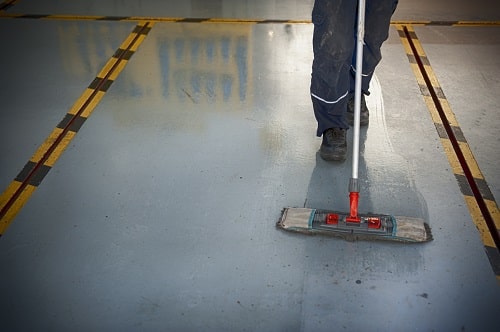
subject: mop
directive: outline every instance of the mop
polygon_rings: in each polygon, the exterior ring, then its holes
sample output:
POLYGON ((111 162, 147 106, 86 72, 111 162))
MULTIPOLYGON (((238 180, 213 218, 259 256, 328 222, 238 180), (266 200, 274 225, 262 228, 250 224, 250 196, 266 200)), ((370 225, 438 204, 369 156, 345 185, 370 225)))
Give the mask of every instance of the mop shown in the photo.
POLYGON ((429 225, 421 218, 380 214, 358 214, 359 190, 358 176, 359 156, 360 117, 362 69, 364 34, 365 6, 365 0, 359 0, 358 7, 356 64, 355 87, 355 106, 354 110, 352 174, 349 183, 350 213, 307 208, 284 208, 276 227, 289 231, 310 234, 321 234, 339 237, 350 241, 361 240, 381 240, 405 242, 409 243, 424 242, 432 240, 432 236, 429 225))

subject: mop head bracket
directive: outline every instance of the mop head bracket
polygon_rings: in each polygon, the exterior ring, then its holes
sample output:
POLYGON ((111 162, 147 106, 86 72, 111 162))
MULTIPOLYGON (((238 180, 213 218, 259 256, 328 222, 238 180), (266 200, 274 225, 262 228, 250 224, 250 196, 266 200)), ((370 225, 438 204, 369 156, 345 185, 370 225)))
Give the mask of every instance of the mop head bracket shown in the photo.
POLYGON ((373 229, 380 229, 382 226, 382 218, 379 216, 363 216, 365 217, 358 216, 354 217, 345 215, 340 215, 336 213, 327 213, 325 223, 328 225, 338 225, 339 221, 340 220, 351 227, 359 227, 363 224, 366 224, 368 228, 373 229))
POLYGON ((318 210, 316 210, 313 220, 313 226, 318 229, 330 230, 340 232, 351 232, 371 234, 376 233, 382 235, 392 235, 395 224, 392 217, 388 215, 376 215, 368 214, 358 215, 354 217, 352 215, 343 213, 318 210))

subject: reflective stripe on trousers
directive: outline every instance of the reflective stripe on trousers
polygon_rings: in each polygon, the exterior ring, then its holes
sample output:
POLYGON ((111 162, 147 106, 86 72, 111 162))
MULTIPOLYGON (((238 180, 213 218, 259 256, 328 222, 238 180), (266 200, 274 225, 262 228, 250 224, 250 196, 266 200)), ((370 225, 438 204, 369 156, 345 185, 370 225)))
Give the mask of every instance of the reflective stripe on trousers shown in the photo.
MULTIPOLYGON (((317 135, 321 136, 325 129, 336 127, 348 128, 345 117, 347 109, 347 102, 354 90, 355 60, 357 13, 357 0, 316 0, 312 12, 312 21, 314 25, 313 44, 314 58, 312 68, 311 84, 310 89, 314 112, 318 123, 317 135)), ((397 5, 398 0, 366 0, 364 52, 363 63, 363 76, 362 89, 365 94, 369 94, 368 87, 375 68, 381 59, 380 49, 383 43, 388 37, 388 33, 391 17, 397 5)))

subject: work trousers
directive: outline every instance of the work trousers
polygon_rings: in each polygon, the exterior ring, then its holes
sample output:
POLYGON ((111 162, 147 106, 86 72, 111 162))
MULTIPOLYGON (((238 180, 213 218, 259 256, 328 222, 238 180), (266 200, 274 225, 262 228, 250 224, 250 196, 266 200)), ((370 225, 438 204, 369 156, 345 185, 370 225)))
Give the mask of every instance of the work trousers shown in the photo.
MULTIPOLYGON (((310 89, 314 113, 318 123, 317 136, 321 136, 326 129, 333 128, 349 128, 346 120, 347 102, 354 92, 356 53, 357 19, 357 0, 315 0, 312 15, 312 21, 314 25, 313 44, 314 59, 312 66, 311 84, 310 89)), ((376 66, 381 60, 381 46, 388 37, 388 32, 391 18, 399 0, 366 0, 364 48, 363 53, 362 90, 364 94, 369 95, 369 84, 376 66)))

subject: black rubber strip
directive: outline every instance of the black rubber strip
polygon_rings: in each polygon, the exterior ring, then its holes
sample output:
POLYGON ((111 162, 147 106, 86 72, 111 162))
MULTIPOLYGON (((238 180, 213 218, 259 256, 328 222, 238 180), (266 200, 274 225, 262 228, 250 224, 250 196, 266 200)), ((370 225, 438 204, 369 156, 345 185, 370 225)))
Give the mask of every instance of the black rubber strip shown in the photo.
POLYGON ((278 19, 269 19, 265 20, 261 20, 255 22, 258 24, 281 24, 290 23, 290 20, 278 19))
POLYGON ((147 35, 150 31, 151 29, 152 28, 146 25, 142 26, 138 25, 134 28, 133 32, 139 35, 147 35))
POLYGON ((106 92, 110 87, 113 82, 113 80, 108 79, 104 78, 96 77, 91 83, 88 87, 90 89, 106 92))
POLYGON ((96 20, 109 21, 120 21, 129 19, 129 17, 127 16, 106 16, 99 18, 96 20))
POLYGON ((491 265, 495 274, 500 277, 500 255, 498 255, 498 251, 496 249, 498 248, 494 248, 489 246, 485 246, 485 250, 489 259, 491 265))
POLYGON ((0 11, 5 11, 14 5, 17 0, 9 0, 11 1, 6 1, 1 4, 0 5, 0 11))
MULTIPOLYGON (((407 54, 407 56, 409 60, 409 62, 415 64, 413 63, 417 63, 416 62, 415 56, 411 54, 407 54)), ((423 64, 428 65, 430 64, 427 58, 428 57, 421 57, 421 60, 423 64)))
POLYGON ((45 18, 50 16, 51 15, 43 14, 25 14, 27 15, 23 15, 17 16, 17 18, 21 18, 38 19, 45 18))
POLYGON ((47 173, 50 171, 51 167, 44 164, 35 171, 34 170, 37 164, 29 160, 28 163, 24 167, 22 171, 18 174, 15 180, 22 183, 26 181, 29 183, 27 184, 37 187, 41 182, 47 173))
POLYGON ((459 23, 459 21, 431 21, 426 25, 441 26, 451 26, 459 23))
POLYGON ((125 50, 120 48, 115 52, 116 53, 112 56, 116 58, 121 58, 125 60, 129 60, 132 56, 134 53, 134 51, 130 50, 125 50))
POLYGON ((75 120, 74 118, 76 117, 72 114, 67 113, 65 117, 63 119, 57 126, 58 128, 63 129, 68 128, 68 130, 76 133, 81 128, 83 124, 86 120, 86 118, 81 116, 77 116, 75 120))
POLYGON ((190 23, 199 23, 206 22, 212 20, 209 18, 185 18, 178 20, 175 22, 190 23))

